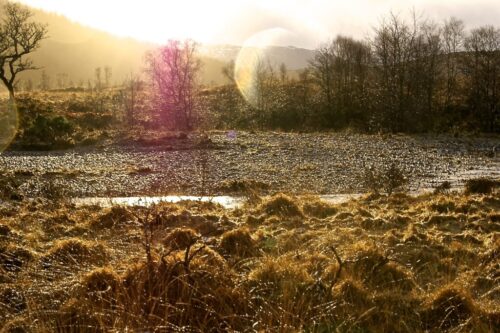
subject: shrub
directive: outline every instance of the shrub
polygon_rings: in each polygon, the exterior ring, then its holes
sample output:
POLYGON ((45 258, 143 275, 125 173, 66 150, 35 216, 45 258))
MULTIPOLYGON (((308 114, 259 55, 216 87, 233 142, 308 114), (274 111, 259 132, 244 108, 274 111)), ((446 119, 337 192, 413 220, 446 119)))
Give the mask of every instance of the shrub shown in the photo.
POLYGON ((471 179, 466 181, 465 186, 465 193, 468 194, 489 194, 493 192, 493 190, 494 190, 500 186, 500 181, 498 180, 494 180, 486 178, 478 178, 476 179, 471 179))
POLYGON ((74 125, 63 116, 57 116, 53 117, 41 115, 37 115, 33 122, 26 127, 22 136, 22 146, 31 149, 49 149, 68 148, 74 145, 71 137, 74 132, 74 125))
POLYGON ((19 187, 21 186, 21 182, 15 177, 11 174, 7 173, 2 173, 0 170, 0 200, 21 200, 22 198, 19 187))
POLYGON ((434 190, 434 194, 443 194, 448 192, 451 188, 451 184, 449 181, 445 181, 435 187, 434 190))
POLYGON ((384 168, 377 170, 373 167, 365 168, 364 181, 365 188, 375 193, 379 193, 380 189, 384 191, 390 196, 394 191, 399 189, 405 185, 407 181, 407 179, 403 172, 395 163, 391 163, 389 167, 384 168))
POLYGON ((66 198, 67 191, 65 186, 63 184, 61 179, 51 179, 41 184, 40 191, 40 195, 50 200, 57 201, 61 200, 65 198, 66 198))

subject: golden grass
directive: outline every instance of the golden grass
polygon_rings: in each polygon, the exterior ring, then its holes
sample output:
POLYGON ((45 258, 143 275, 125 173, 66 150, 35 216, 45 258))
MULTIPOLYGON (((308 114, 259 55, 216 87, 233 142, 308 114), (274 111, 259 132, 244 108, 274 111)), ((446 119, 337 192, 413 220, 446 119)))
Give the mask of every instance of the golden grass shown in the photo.
POLYGON ((55 212, 39 209, 31 214, 31 204, 19 203, 16 214, 0 212, 0 332, 120 332, 124 331, 177 332, 185 331, 376 332, 494 332, 500 324, 500 293, 498 271, 500 199, 493 195, 464 195, 440 193, 415 197, 400 194, 391 196, 371 195, 339 205, 327 205, 313 197, 299 199, 280 194, 229 212, 216 205, 195 203, 163 204, 149 210, 137 208, 113 208, 91 213, 84 207, 57 206, 55 212), (143 217, 146 225, 127 221, 143 217))

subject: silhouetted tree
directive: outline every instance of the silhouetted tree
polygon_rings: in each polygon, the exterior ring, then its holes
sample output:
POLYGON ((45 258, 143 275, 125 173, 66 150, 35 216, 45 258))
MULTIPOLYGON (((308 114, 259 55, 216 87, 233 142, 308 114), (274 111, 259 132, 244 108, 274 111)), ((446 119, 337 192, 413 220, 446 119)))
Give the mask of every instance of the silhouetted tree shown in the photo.
POLYGON ((40 46, 40 42, 47 36, 47 30, 45 25, 30 21, 32 14, 29 9, 16 3, 7 2, 4 7, 4 11, 3 20, 0 24, 0 79, 9 91, 10 100, 14 101, 15 97, 15 83, 17 74, 24 71, 36 69, 31 60, 27 58, 28 54, 33 52, 40 46))
POLYGON ((104 68, 105 86, 107 88, 109 88, 111 85, 112 70, 111 67, 107 66, 105 67, 104 68))
POLYGON ((139 94, 143 87, 143 82, 138 76, 131 74, 129 78, 127 78, 124 84, 124 88, 122 92, 123 100, 125 111, 125 119, 128 125, 132 126, 136 120, 138 103, 139 101, 139 94))
POLYGON ((47 73, 43 70, 41 74, 40 82, 39 86, 40 90, 44 91, 48 91, 51 87, 50 86, 50 77, 46 74, 47 73))
POLYGON ((467 80, 468 92, 468 102, 472 118, 478 120, 481 131, 498 131, 499 125, 500 103, 500 29, 497 29, 492 26, 484 26, 471 31, 470 35, 465 40, 465 48, 468 54, 464 59, 464 72, 467 80))
POLYGON ((458 74, 459 76, 459 61, 458 63, 459 52, 463 51, 464 35, 464 22, 452 17, 444 23, 442 30, 443 49, 445 66, 444 67, 445 71, 444 76, 445 83, 444 88, 444 106, 446 109, 450 108, 458 103, 459 85, 458 74))
POLYGON ((101 76, 102 72, 101 67, 96 67, 94 71, 95 81, 95 87, 97 91, 98 91, 102 89, 102 78, 101 76))
POLYGON ((371 58, 371 51, 370 46, 365 43, 347 37, 339 36, 336 39, 318 49, 314 58, 311 63, 311 72, 313 77, 321 92, 323 100, 323 110, 329 126, 337 127, 341 127, 350 123, 354 120, 359 121, 366 113, 366 101, 368 97, 368 91, 367 87, 371 58))

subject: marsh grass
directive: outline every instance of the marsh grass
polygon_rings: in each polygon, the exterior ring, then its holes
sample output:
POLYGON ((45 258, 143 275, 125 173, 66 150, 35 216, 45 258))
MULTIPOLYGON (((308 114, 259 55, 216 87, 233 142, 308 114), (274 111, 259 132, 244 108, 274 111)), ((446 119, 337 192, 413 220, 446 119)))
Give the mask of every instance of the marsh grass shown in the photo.
POLYGON ((406 195, 367 195, 343 204, 327 205, 312 196, 300 199, 280 194, 231 211, 209 203, 182 202, 175 204, 161 204, 151 208, 123 208, 99 209, 95 207, 37 206, 37 213, 27 214, 34 208, 25 202, 18 203, 16 215, 2 212, 0 216, 0 316, 4 318, 2 332, 200 332, 252 331, 307 332, 493 332, 499 324, 498 271, 498 220, 500 201, 493 195, 442 193, 414 197, 406 195), (8 260, 23 263, 10 270, 8 260), (46 228, 45 224, 64 228, 46 228))

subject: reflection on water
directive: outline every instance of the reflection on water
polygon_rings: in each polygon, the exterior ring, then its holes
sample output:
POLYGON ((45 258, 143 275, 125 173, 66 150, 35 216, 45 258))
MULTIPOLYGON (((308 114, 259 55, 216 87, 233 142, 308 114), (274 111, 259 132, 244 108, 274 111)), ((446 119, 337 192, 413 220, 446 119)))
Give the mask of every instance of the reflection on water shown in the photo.
POLYGON ((103 207, 109 207, 114 205, 131 206, 138 206, 147 207, 154 204, 163 203, 161 202, 176 203, 182 201, 189 201, 212 202, 220 205, 228 209, 233 209, 242 205, 245 201, 243 197, 221 196, 173 196, 160 196, 156 197, 152 196, 136 197, 102 197, 80 198, 73 199, 73 201, 77 206, 82 205, 97 205, 103 207))
MULTIPOLYGON (((212 202, 220 205, 227 209, 234 209, 240 207, 245 203, 245 197, 223 196, 173 196, 165 196, 123 197, 101 197, 79 198, 73 199, 73 203, 78 206, 85 205, 95 205, 103 207, 110 207, 114 205, 129 206, 139 206, 146 207, 163 202, 174 203, 182 201, 189 201, 212 202)), ((331 204, 337 204, 348 201, 352 199, 359 198, 362 194, 333 194, 331 195, 319 195, 320 199, 331 204)))

